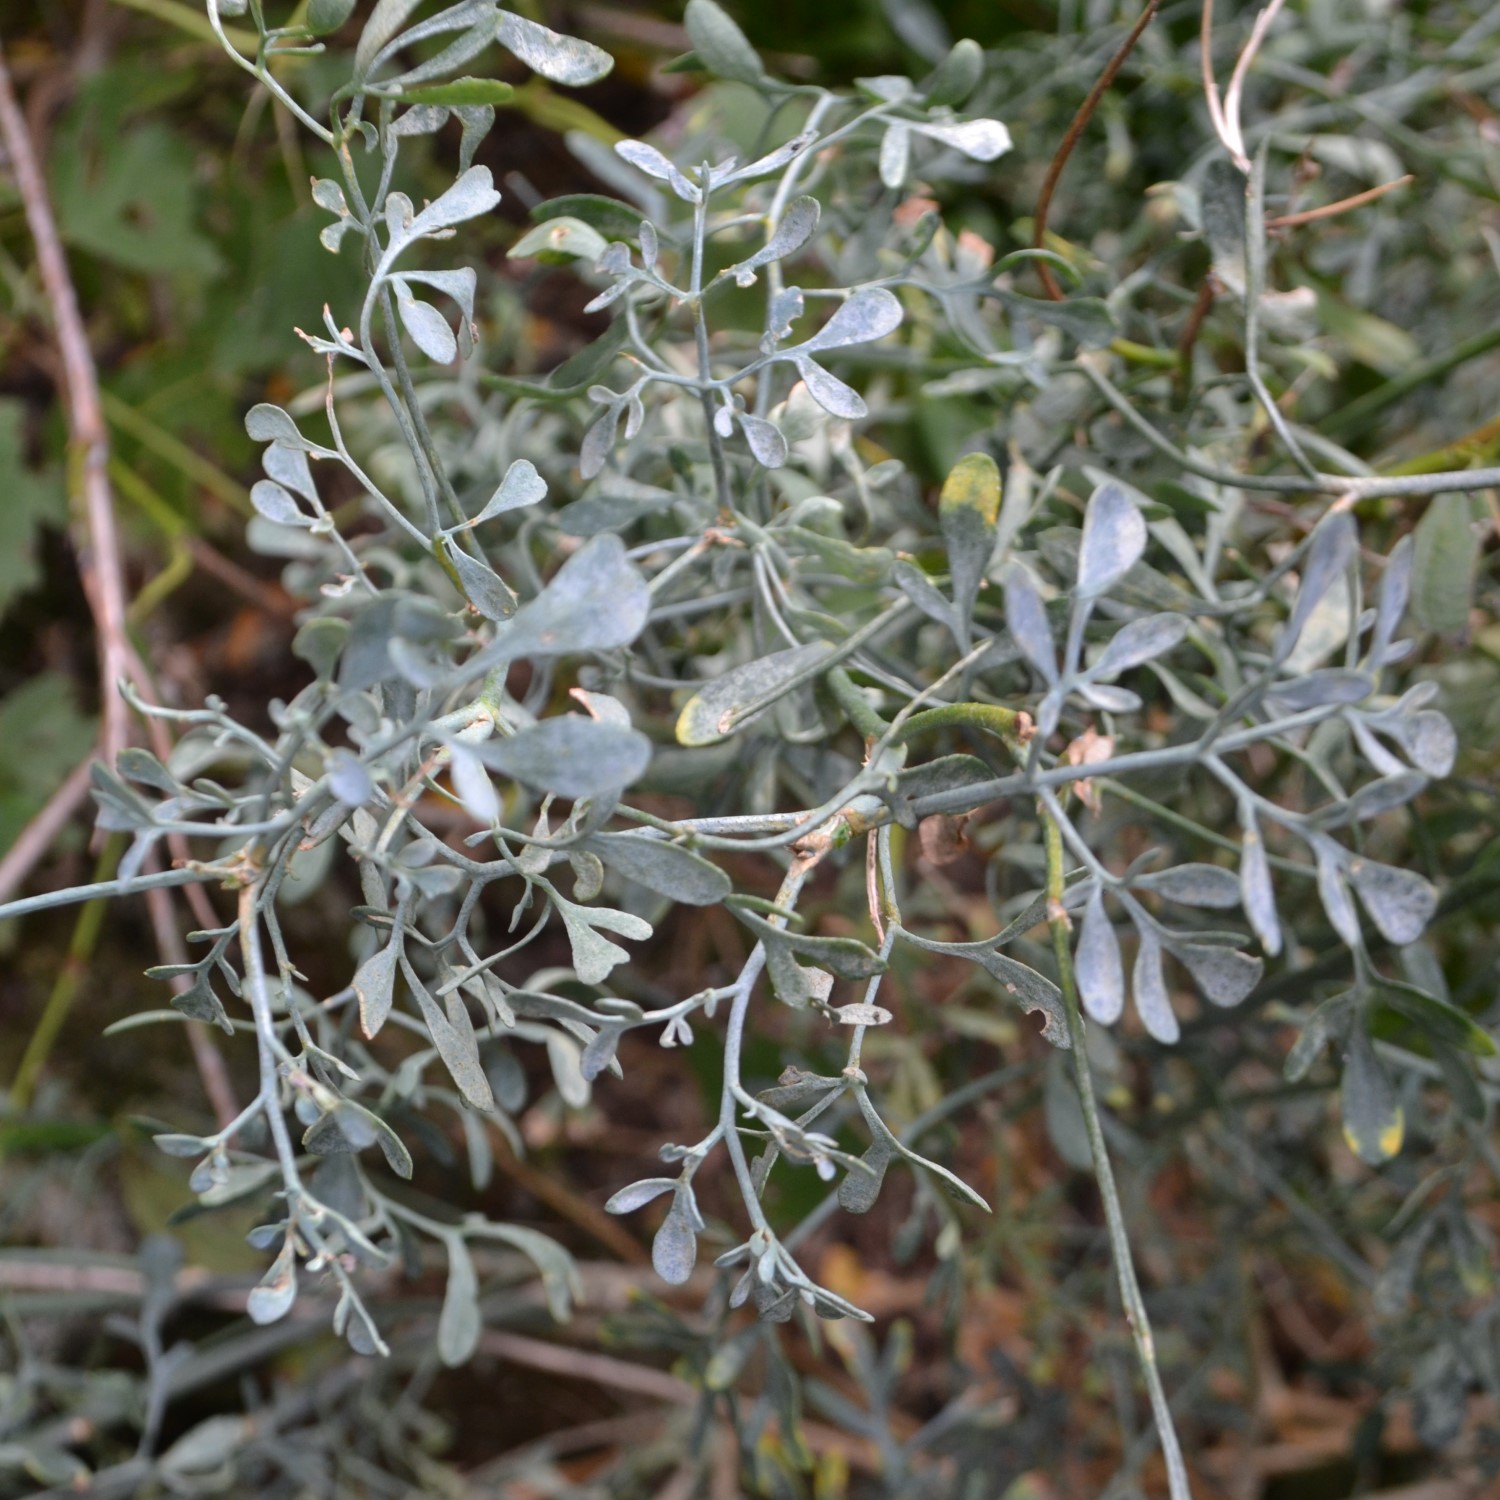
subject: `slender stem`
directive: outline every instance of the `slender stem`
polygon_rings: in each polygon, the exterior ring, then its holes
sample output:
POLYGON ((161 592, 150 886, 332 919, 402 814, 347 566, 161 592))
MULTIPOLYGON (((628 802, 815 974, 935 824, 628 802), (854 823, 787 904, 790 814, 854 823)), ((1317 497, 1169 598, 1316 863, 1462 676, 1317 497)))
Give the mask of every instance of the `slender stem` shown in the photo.
POLYGON ((1037 809, 1044 826, 1047 872, 1048 916, 1067 1019, 1074 1073, 1105 1216, 1118 1284, 1166 1464, 1171 1500, 1191 1500, 1191 1489, 1174 1424, 1156 1362, 1152 1330, 1136 1274, 1123 1213, 1109 1157, 1091 1073, 1073 969, 1069 921, 1063 902, 1066 872, 1061 827, 1042 803, 1037 809))

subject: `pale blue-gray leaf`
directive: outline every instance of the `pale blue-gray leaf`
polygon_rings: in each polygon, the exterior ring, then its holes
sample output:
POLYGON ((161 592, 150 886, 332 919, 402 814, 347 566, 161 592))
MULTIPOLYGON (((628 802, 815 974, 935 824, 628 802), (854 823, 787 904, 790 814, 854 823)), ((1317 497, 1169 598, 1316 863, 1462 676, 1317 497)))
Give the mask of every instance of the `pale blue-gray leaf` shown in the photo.
POLYGON ((887 188, 898 189, 904 185, 909 171, 911 138, 910 127, 904 122, 894 121, 888 125, 881 142, 878 164, 880 179, 887 188))
POLYGON ((715 905, 732 891, 732 881, 722 869, 690 850, 663 840, 631 833, 597 835, 587 840, 585 846, 599 857, 607 868, 678 902, 698 906, 715 905))
POLYGON ((679 1196, 654 1237, 652 1247, 652 1262, 657 1274, 669 1284, 678 1285, 686 1283, 691 1277, 697 1254, 697 1237, 679 1196))
POLYGON ((1147 540, 1146 523, 1138 507, 1122 487, 1106 482, 1095 490, 1087 505, 1079 551, 1076 591, 1083 598, 1097 597, 1118 582, 1143 555, 1147 540))
POLYGON ((621 789, 639 778, 651 761, 651 741, 637 730, 572 713, 548 718, 509 737, 478 742, 466 749, 492 770, 532 786, 570 798, 586 798, 621 789))
POLYGON ((497 489, 471 523, 475 525, 504 513, 536 504, 546 496, 549 487, 529 460, 521 459, 510 463, 497 489))
POLYGON ((1139 943, 1132 974, 1132 988, 1135 1007, 1148 1033, 1157 1041, 1167 1045, 1173 1044, 1179 1039, 1180 1029, 1168 996, 1163 971, 1161 946, 1155 932, 1143 927, 1139 931, 1139 943))
POLYGON ((1346 863, 1346 874, 1376 927, 1388 941, 1398 944, 1415 943, 1433 916, 1437 903, 1437 892, 1426 879, 1415 872, 1357 857, 1346 863))
POLYGON ((843 302, 827 323, 799 348, 809 352, 852 346, 877 340, 893 332, 902 323, 903 311, 899 299, 886 288, 867 288, 855 292, 843 302))
POLYGON ((849 420, 859 420, 868 414, 868 407, 855 390, 809 358, 799 357, 795 361, 799 373, 809 393, 820 406, 834 416, 849 420))
POLYGON ((1223 1007, 1231 1007, 1239 1004, 1249 995, 1259 981, 1263 972, 1263 962, 1258 958, 1230 947, 1208 944, 1174 941, 1171 950, 1176 958, 1187 967, 1200 991, 1212 1002, 1223 1007))
POLYGON ((651 601, 644 579, 626 557, 624 544, 616 534, 594 536, 566 561, 537 598, 522 606, 471 664, 477 670, 506 660, 613 649, 630 644, 645 625, 651 601))
POLYGON ((738 26, 714 0, 688 0, 684 21, 693 48, 710 72, 724 79, 752 84, 764 77, 764 69, 758 55, 738 26))
POLYGON ((552 81, 573 86, 580 86, 595 82, 610 72, 614 63, 609 54, 587 42, 559 34, 539 24, 507 11, 501 11, 497 22, 496 37, 500 44, 535 72, 552 81))
POLYGON ((266 1325, 277 1321, 289 1312, 295 1301, 297 1293, 297 1282, 295 1248, 290 1238, 278 1254, 262 1280, 250 1293, 247 1299, 246 1310, 252 1321, 259 1325, 266 1325))
POLYGON ((290 493, 278 483, 270 480, 260 480, 253 485, 251 491, 251 502, 258 514, 277 525, 307 527, 312 524, 312 518, 303 513, 290 493))
POLYGON ((1089 897, 1082 920, 1075 962, 1077 985, 1085 1010, 1094 1020, 1106 1025, 1113 1024, 1122 1013, 1125 995, 1125 982, 1122 956, 1116 933, 1104 907, 1100 889, 1096 885, 1089 897))
POLYGON ((816 199, 805 195, 793 199, 787 207, 770 240, 760 249, 745 260, 731 267, 730 272, 742 288, 754 283, 756 270, 769 263, 780 260, 794 254, 806 244, 816 230, 821 207, 816 199))
POLYGON ((1163 871, 1142 876, 1135 882, 1138 886, 1155 892, 1176 903, 1195 907, 1227 909, 1240 904, 1240 885, 1234 873, 1222 867, 1203 863, 1186 863, 1163 871))
POLYGON ((252 407, 245 417, 245 429, 251 440, 259 442, 277 442, 291 448, 311 451, 314 446, 303 437, 292 418, 280 407, 267 403, 261 403, 252 407))
POLYGON ((749 414, 740 414, 738 420, 752 454, 760 465, 768 469, 780 468, 785 464, 787 457, 787 443, 781 431, 771 421, 749 414))
POLYGON ((474 557, 455 545, 449 549, 449 556, 459 577, 468 600, 487 618, 493 621, 505 620, 515 614, 517 603, 515 594, 483 559, 474 557))
POLYGON ((466 812, 482 826, 491 827, 499 821, 500 807, 498 795, 485 767, 467 746, 453 745, 451 752, 450 773, 453 787, 466 812))
POLYGON ((1281 662, 1290 654, 1317 605, 1345 570, 1354 554, 1358 538, 1355 524, 1349 513, 1341 511, 1325 518, 1314 532, 1303 566, 1300 584, 1292 612, 1276 644, 1274 659, 1281 662))
POLYGON ((450 1368, 462 1365, 470 1358, 478 1344, 482 1326, 482 1318, 478 1297, 478 1282, 473 1260, 463 1240, 458 1235, 447 1235, 444 1240, 449 1266, 447 1284, 437 1329, 437 1350, 444 1365, 450 1368))
POLYGON ((400 282, 396 282, 397 292, 396 303, 399 317, 408 335, 421 351, 436 362, 442 364, 451 363, 457 356, 457 340, 446 319, 432 304, 414 298, 400 282))
POLYGON ((1251 814, 1245 817, 1240 860, 1240 887, 1242 907, 1263 948, 1268 955, 1275 956, 1281 951, 1282 938, 1268 858, 1258 825, 1251 814))
POLYGON ((306 451, 274 442, 265 451, 261 460, 267 476, 287 489, 310 500, 316 500, 317 492, 311 474, 306 451))
POLYGON ((976 119, 952 124, 939 124, 912 122, 909 128, 923 135, 936 140, 974 160, 985 162, 995 160, 1011 148, 1012 142, 1010 132, 1002 122, 991 119, 976 119))
POLYGON ((1112 677, 1128 669, 1159 657, 1179 644, 1186 637, 1191 622, 1182 615, 1161 613, 1130 621, 1115 634, 1089 670, 1091 677, 1112 677))
POLYGON ((679 1185, 676 1178, 649 1178, 640 1180, 617 1191, 604 1205, 605 1212, 616 1215, 625 1215, 633 1212, 666 1193, 675 1191, 679 1185))
POLYGON ((1347 946, 1358 947, 1361 941, 1359 922, 1343 878, 1341 867, 1343 852, 1338 845, 1325 837, 1315 836, 1312 843, 1315 856, 1318 893, 1326 914, 1336 933, 1347 946))
POLYGON ((463 173, 450 188, 415 216, 407 230, 408 235, 429 234, 436 230, 453 226, 489 212, 500 202, 500 194, 494 189, 491 171, 485 166, 473 166, 463 173))
POLYGON ((1016 646, 1049 686, 1056 685, 1058 678, 1055 645, 1042 600, 1025 569, 1014 564, 1006 570, 1004 578, 1004 594, 1007 628, 1016 646))

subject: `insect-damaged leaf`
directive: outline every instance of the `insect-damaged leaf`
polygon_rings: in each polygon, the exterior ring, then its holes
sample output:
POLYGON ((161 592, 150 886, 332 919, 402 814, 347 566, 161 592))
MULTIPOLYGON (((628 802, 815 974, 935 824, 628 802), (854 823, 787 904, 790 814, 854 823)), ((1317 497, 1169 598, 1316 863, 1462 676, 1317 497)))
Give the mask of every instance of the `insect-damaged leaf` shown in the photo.
POLYGON ((1071 1044, 1060 990, 1051 981, 1022 963, 996 951, 999 944, 1015 934, 1007 932, 998 937, 970 943, 948 943, 922 937, 902 927, 900 935, 920 948, 966 958, 979 964, 995 979, 1004 993, 1027 1012, 1040 1012, 1044 1019, 1042 1031, 1043 1038, 1058 1048, 1067 1049, 1071 1044))
POLYGON ((490 769, 531 786, 571 798, 587 798, 618 790, 636 780, 651 762, 650 739, 635 729, 575 714, 554 716, 505 738, 478 742, 462 747, 490 769))
POLYGON ((732 892, 732 881, 722 869, 690 850, 661 840, 629 833, 599 835, 586 841, 584 847, 597 854, 606 867, 675 901, 700 906, 717 904, 732 892))
POLYGON ((378 950, 363 962, 355 973, 352 983, 358 1003, 362 1030, 367 1038, 375 1036, 384 1024, 393 1003, 396 968, 402 951, 399 931, 385 947, 378 950))
POLYGON ((697 747, 715 744, 754 720, 785 691, 789 691, 823 657, 833 649, 825 643, 817 642, 774 653, 734 669, 708 683, 683 706, 676 723, 676 737, 680 745, 697 747))
POLYGON ((1367 1164, 1379 1165, 1393 1157, 1400 1151, 1404 1136, 1404 1113, 1389 1078, 1377 1056, 1362 1019, 1356 1015, 1349 1029, 1341 1085, 1343 1132, 1350 1149, 1367 1164))

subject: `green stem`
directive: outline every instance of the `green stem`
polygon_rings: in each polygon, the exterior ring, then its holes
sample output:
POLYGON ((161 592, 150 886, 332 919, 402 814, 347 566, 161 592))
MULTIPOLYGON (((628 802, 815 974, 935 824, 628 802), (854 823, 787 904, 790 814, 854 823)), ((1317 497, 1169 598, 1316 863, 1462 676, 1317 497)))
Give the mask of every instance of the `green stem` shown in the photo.
POLYGON ((906 743, 922 734, 950 728, 966 728, 983 730, 1010 744, 1014 742, 1023 716, 1020 712, 999 706, 974 702, 966 702, 932 708, 913 715, 898 732, 898 743, 906 743))
POLYGON ((1173 1421, 1156 1362, 1152 1331, 1136 1274, 1123 1213, 1107 1149, 1088 1058, 1072 962, 1070 923, 1063 905, 1066 867, 1060 827, 1043 805, 1037 808, 1044 828, 1050 927, 1067 1019, 1075 1078, 1104 1210, 1118 1284, 1166 1464, 1170 1500, 1191 1500, 1191 1490, 1173 1421))

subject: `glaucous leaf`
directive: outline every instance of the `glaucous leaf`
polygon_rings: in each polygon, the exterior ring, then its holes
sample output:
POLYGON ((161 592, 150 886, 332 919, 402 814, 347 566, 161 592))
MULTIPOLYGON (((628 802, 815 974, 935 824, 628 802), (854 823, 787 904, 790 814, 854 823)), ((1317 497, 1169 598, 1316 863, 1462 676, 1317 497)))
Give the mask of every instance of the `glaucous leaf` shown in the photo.
POLYGON ((310 0, 304 22, 314 35, 326 35, 336 31, 345 24, 354 11, 357 0, 310 0))
POLYGON ((893 332, 902 323, 903 311, 899 299, 886 288, 864 288, 854 292, 839 307, 827 323, 798 348, 807 352, 822 351, 875 341, 893 332))
POLYGON ((251 502, 258 514, 277 525, 307 527, 312 524, 312 518, 303 513, 290 493, 279 484, 270 480, 260 480, 253 485, 250 494, 251 502))
POLYGON ((571 798, 593 797, 628 786, 644 772, 651 759, 651 745, 646 736, 631 728, 574 714, 551 717, 502 739, 493 739, 470 745, 466 750, 490 769, 540 789, 571 798))
POLYGON ((1121 579, 1143 556, 1147 540, 1146 522, 1138 507, 1122 487, 1106 482, 1094 491, 1086 508, 1079 553, 1076 592, 1083 598, 1093 598, 1105 592, 1121 579))
POLYGON ((1301 581, 1291 614, 1277 642, 1274 657, 1278 662, 1288 658, 1318 605, 1345 571, 1355 552, 1357 533, 1353 519, 1347 512, 1338 512, 1325 518, 1314 532, 1303 566, 1301 581))
POLYGON ((666 1216, 653 1239, 652 1248, 653 1267, 662 1280, 673 1285, 684 1285, 691 1277, 697 1258, 697 1237, 679 1196, 666 1216))
POLYGON ((1059 680, 1055 645, 1042 600, 1025 569, 1014 563, 1005 572, 1004 581, 1005 614, 1008 630, 1016 646, 1049 686, 1055 686, 1059 680))
POLYGON ((1191 622, 1182 615, 1160 613, 1130 621, 1115 634, 1089 669, 1089 675, 1095 677, 1110 677, 1163 655, 1179 644, 1187 635, 1191 622))
POLYGON ((499 44, 537 73, 553 82, 579 87, 598 81, 611 71, 614 61, 607 52, 585 41, 556 33, 548 28, 509 11, 500 11, 495 32, 499 44))
POLYGON ((486 166, 473 166, 459 176, 452 186, 415 216, 406 231, 409 238, 450 227, 490 212, 500 201, 500 194, 494 189, 492 175, 486 166))
POLYGON ((1345 872, 1376 927, 1387 940, 1397 944, 1407 944, 1417 940, 1433 916, 1437 903, 1437 892, 1427 880, 1414 872, 1383 864, 1361 857, 1353 857, 1346 863, 1345 872))
POLYGON ((399 317, 408 335, 422 352, 439 364, 451 363, 457 356, 457 340, 446 319, 432 304, 414 298, 401 282, 393 278, 393 284, 397 289, 396 304, 399 317))
POLYGON ((1139 928, 1139 943, 1132 971, 1132 988, 1135 1007, 1148 1033, 1159 1042, 1168 1045, 1176 1043, 1180 1035, 1180 1028, 1171 1006, 1164 978, 1161 945, 1155 933, 1148 928, 1139 928))
POLYGON ((788 451, 786 440, 776 425, 768 420, 749 414, 740 414, 738 420, 752 454, 758 463, 768 469, 778 469, 786 463, 788 451))
POLYGON ((515 614, 517 606, 516 595, 485 561, 465 551, 455 543, 446 547, 448 557, 457 573, 468 601, 486 618, 496 622, 507 619, 515 614))
POLYGON ((597 854, 607 868, 681 903, 699 906, 715 905, 732 891, 732 881, 722 869, 691 850, 663 840, 632 833, 600 834, 586 841, 585 847, 597 854))
POLYGON ((796 357, 794 362, 806 390, 821 407, 832 415, 847 420, 860 420, 868 414, 868 408, 860 395, 851 387, 833 375, 810 358, 796 357))
POLYGON ((807 243, 815 231, 819 221, 820 205, 814 197, 804 195, 793 199, 787 206, 774 232, 765 245, 745 260, 728 269, 740 287, 752 286, 756 278, 755 272, 764 265, 793 255, 807 243))
POLYGON ((1101 893, 1096 884, 1088 900, 1082 920, 1075 961, 1076 980, 1085 1011, 1095 1020, 1105 1025, 1113 1024, 1122 1014, 1125 995, 1125 977, 1119 941, 1104 906, 1101 893))
POLYGON ((983 162, 993 161, 1011 148, 1012 140, 1007 127, 999 121, 991 119, 975 119, 951 124, 912 122, 909 128, 960 152, 971 159, 983 162))
POLYGON ((1335 932, 1346 945, 1352 948, 1360 946, 1361 938, 1358 918, 1344 881, 1341 865, 1344 852, 1337 844, 1323 836, 1315 836, 1313 841, 1318 893, 1325 912, 1335 932))
POLYGON ((1230 1007, 1240 1004, 1253 990, 1261 978, 1264 966, 1260 959, 1231 947, 1173 940, 1171 947, 1173 954, 1188 969, 1200 991, 1213 1003, 1222 1007, 1230 1007))
POLYGON ((920 87, 930 106, 955 107, 962 104, 973 92, 982 78, 984 69, 984 50, 975 40, 965 38, 956 42, 920 87))
POLYGON ((358 968, 352 981, 359 1009, 362 1030, 367 1038, 373 1038, 385 1023, 393 1003, 395 975, 401 948, 401 938, 398 932, 392 940, 369 957, 358 968))
POLYGON ((448 1278, 437 1329, 437 1350, 442 1363, 451 1369, 466 1363, 477 1347, 482 1327, 482 1319, 478 1295, 478 1282, 473 1260, 462 1238, 454 1233, 443 1237, 448 1259, 448 1278))
POLYGON ((1176 903, 1195 907, 1228 909, 1240 904, 1240 884, 1233 872, 1218 866, 1201 863, 1189 863, 1140 877, 1135 883, 1139 886, 1153 891, 1176 903))
POLYGON ((617 1191, 604 1205, 605 1211, 611 1214, 620 1215, 631 1213, 665 1193, 674 1192, 678 1185, 677 1178, 651 1178, 640 1180, 617 1191))
POLYGON ((267 476, 289 490, 310 500, 315 500, 317 495, 305 450, 286 446, 280 443, 272 443, 262 455, 262 464, 267 476))
POLYGON ((901 121, 892 121, 887 127, 881 141, 878 163, 878 169, 881 182, 888 188, 899 189, 905 184, 910 168, 911 134, 909 125, 901 121))
POLYGON ((782 690, 789 691, 806 672, 832 650, 827 644, 816 642, 772 654, 733 669, 702 687, 683 707, 675 724, 678 744, 695 748, 720 742, 758 718, 782 690), (760 705, 750 716, 742 717, 745 710, 752 704, 760 705))
POLYGON ((876 1138, 859 1159, 868 1171, 848 1170, 841 1182, 838 1191, 838 1203, 845 1212, 856 1214, 868 1213, 877 1200, 893 1154, 888 1144, 882 1139, 876 1138))
POLYGON ((994 551, 1001 496, 1001 477, 995 460, 986 453, 971 453, 960 459, 946 477, 939 497, 939 519, 948 555, 955 611, 961 628, 959 648, 966 652, 969 646, 969 621, 994 551))
POLYGON ((724 79, 751 84, 759 82, 764 76, 764 69, 758 55, 738 26, 714 0, 689 0, 684 17, 684 22, 694 50, 710 72, 724 79))
POLYGON ((1341 1085, 1341 1101, 1344 1137, 1351 1150, 1363 1161, 1372 1166, 1381 1165, 1400 1151, 1404 1136, 1404 1113, 1387 1073, 1378 1059, 1361 1017, 1356 1017, 1349 1028, 1341 1085))
POLYGON ((450 775, 454 790, 468 815, 484 827, 493 827, 500 819, 500 805, 499 798, 484 764, 467 746, 454 745, 451 750, 450 775))
POLYGON ((1474 525, 1468 494, 1457 492, 1434 496, 1415 526, 1411 598, 1413 614, 1423 626, 1440 634, 1457 635, 1466 629, 1473 600, 1475 572, 1480 550, 1479 534, 1474 525))
POLYGON ((1240 891, 1241 905, 1264 951, 1272 956, 1279 954, 1282 944, 1281 928, 1277 912, 1269 862, 1258 824, 1252 816, 1244 821, 1240 861, 1240 891))
POLYGON ((596 535, 568 559, 536 598, 521 607, 498 632, 493 641, 468 664, 471 671, 483 670, 502 662, 530 656, 547 656, 612 649, 630 644, 645 626, 651 598, 642 577, 626 557, 624 543, 614 534, 596 535))

